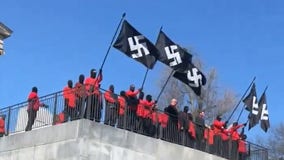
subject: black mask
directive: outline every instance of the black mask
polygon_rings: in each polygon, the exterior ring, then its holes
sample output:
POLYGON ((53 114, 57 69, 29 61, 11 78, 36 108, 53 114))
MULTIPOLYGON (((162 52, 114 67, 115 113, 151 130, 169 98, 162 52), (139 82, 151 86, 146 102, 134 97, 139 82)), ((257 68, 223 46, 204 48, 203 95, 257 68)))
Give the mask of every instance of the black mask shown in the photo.
POLYGON ((68 80, 68 87, 71 88, 73 87, 73 82, 70 80, 68 80))

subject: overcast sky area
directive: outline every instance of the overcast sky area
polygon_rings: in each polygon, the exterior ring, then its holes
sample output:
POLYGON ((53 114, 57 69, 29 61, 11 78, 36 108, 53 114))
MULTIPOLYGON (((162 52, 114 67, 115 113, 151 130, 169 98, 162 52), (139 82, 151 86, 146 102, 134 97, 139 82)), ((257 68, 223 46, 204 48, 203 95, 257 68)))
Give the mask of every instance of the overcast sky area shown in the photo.
MULTIPOLYGON (((282 74, 284 70, 283 57, 284 45, 284 1, 278 0, 271 1, 263 0, 243 0, 235 1, 219 0, 215 1, 209 0, 180 0, 168 2, 161 0, 150 1, 110 0, 99 1, 89 0, 51 0, 47 1, 29 0, 22 1, 9 0, 1 2, 1 12, 0 21, 13 30, 13 35, 4 41, 5 55, 0 57, 0 108, 5 107, 25 101, 33 85, 38 87, 40 96, 62 90, 66 83, 70 79, 77 83, 79 74, 83 74, 88 78, 91 67, 99 70, 114 33, 123 12, 127 12, 126 19, 142 34, 155 43, 160 27, 163 26, 163 31, 175 42, 194 51, 194 56, 200 58, 205 64, 204 73, 214 67, 218 73, 218 82, 220 90, 231 88, 240 98, 247 88, 255 75, 256 77, 256 88, 259 99, 266 86, 269 86, 266 94, 270 120, 272 127, 283 121, 283 111, 282 98, 284 97, 282 84, 284 79, 282 74)), ((127 57, 112 47, 103 69, 104 78, 102 84, 102 88, 106 88, 113 83, 117 92, 128 89, 130 84, 135 84, 137 88, 141 86, 146 69, 143 65, 127 57)), ((157 85, 160 74, 165 65, 158 61, 153 70, 149 71, 144 88, 145 92, 152 93, 155 98, 159 92, 157 85)), ((265 134, 258 126, 249 131, 260 136, 265 134)), ((246 113, 240 121, 246 121, 246 113)))

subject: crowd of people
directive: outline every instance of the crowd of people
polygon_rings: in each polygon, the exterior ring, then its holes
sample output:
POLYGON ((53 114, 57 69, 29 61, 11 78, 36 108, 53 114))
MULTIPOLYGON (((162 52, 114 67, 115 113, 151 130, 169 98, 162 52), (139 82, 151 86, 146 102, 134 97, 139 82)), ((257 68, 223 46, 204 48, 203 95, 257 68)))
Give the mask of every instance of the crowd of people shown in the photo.
MULTIPOLYGON (((234 122, 231 127, 227 127, 227 122, 222 121, 221 115, 218 115, 210 126, 206 125, 204 118, 205 114, 204 111, 199 111, 198 117, 193 117, 189 110, 189 106, 184 106, 183 111, 178 111, 178 103, 175 98, 171 99, 169 106, 165 107, 163 111, 158 110, 157 101, 153 100, 150 94, 145 96, 142 88, 136 89, 134 85, 130 85, 129 90, 125 91, 120 91, 119 95, 115 94, 114 86, 110 85, 108 89, 102 93, 100 88, 100 84, 103 78, 101 69, 97 75, 96 69, 91 69, 89 77, 85 79, 84 75, 80 75, 77 83, 73 86, 72 80, 67 80, 67 85, 63 88, 64 108, 56 117, 54 123, 55 125, 83 118, 97 122, 101 122, 107 125, 139 133, 145 135, 150 136, 174 143, 183 145, 223 157, 232 160, 244 160, 247 155, 246 136, 243 132, 239 133, 238 129, 247 125, 234 122)), ((38 91, 37 87, 33 87, 31 92, 28 97, 28 106, 27 110, 28 116, 28 121, 25 130, 30 131, 34 123, 39 107, 49 107, 39 101, 38 91)), ((5 117, 0 115, 0 137, 4 135, 5 131, 5 117)))

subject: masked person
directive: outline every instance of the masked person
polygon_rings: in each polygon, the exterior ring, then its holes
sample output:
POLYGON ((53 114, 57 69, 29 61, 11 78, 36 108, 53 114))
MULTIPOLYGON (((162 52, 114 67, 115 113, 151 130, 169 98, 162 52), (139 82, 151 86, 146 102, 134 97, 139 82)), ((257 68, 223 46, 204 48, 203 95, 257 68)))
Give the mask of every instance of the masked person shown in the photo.
POLYGON ((114 92, 114 87, 115 86, 111 85, 109 86, 109 90, 104 93, 105 101, 106 101, 105 116, 104 124, 114 126, 116 124, 117 118, 117 112, 118 98, 116 94, 114 92))
POLYGON ((130 90, 126 91, 127 101, 128 106, 127 111, 127 122, 126 129, 130 130, 137 131, 136 124, 137 120, 137 116, 136 114, 137 110, 138 100, 137 96, 142 90, 143 89, 135 90, 135 86, 132 84, 129 89, 130 90))
POLYGON ((64 122, 69 120, 69 116, 71 121, 75 119, 76 117, 76 111, 75 106, 76 108, 76 102, 75 89, 73 88, 73 84, 72 80, 68 80, 67 84, 68 85, 64 87, 63 92, 64 101, 65 105, 64 110, 65 118, 64 122))
POLYGON ((120 93, 120 97, 119 95, 118 100, 119 105, 118 112, 118 123, 117 127, 120 128, 124 128, 125 116, 125 112, 127 104, 127 97, 125 91, 121 91, 120 93))
POLYGON ((76 83, 74 88, 75 92, 76 100, 76 106, 75 110, 76 114, 76 119, 82 118, 83 116, 84 111, 85 99, 87 95, 86 88, 84 84, 84 78, 85 78, 83 74, 81 74, 80 76, 79 74, 79 79, 77 83, 76 83))
POLYGON ((37 93, 38 91, 37 87, 33 87, 31 92, 30 93, 28 97, 28 106, 27 110, 28 114, 28 121, 26 126, 25 131, 29 131, 32 130, 32 127, 36 118, 37 114, 38 109, 39 111, 39 107, 48 107, 48 106, 42 103, 40 103, 39 98, 37 93))
POLYGON ((99 72, 98 77, 95 69, 91 69, 90 72, 90 77, 87 78, 84 83, 86 88, 87 94, 86 108, 84 117, 88 119, 93 120, 95 119, 98 123, 100 120, 101 116, 101 112, 102 108, 100 104, 101 104, 100 92, 99 87, 100 89, 100 84, 102 80, 102 71, 100 68, 99 72))
POLYGON ((222 121, 221 115, 218 115, 214 121, 213 120, 214 132, 214 142, 215 154, 219 156, 221 156, 222 146, 222 139, 221 134, 222 136, 222 130, 224 130, 224 127, 226 123, 222 122, 221 119, 222 121))

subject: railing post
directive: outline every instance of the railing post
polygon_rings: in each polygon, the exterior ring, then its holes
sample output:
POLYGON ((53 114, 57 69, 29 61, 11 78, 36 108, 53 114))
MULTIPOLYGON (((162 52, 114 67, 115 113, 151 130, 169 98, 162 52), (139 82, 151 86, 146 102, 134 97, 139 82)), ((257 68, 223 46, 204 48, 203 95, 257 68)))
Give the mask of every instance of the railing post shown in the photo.
POLYGON ((10 119, 11 111, 11 107, 9 107, 8 111, 8 115, 7 119, 8 117, 7 124, 7 129, 6 136, 10 135, 9 134, 10 126, 10 119))
POLYGON ((57 101, 58 93, 55 93, 54 107, 53 116, 53 123, 52 124, 54 125, 56 121, 57 105, 57 101))

